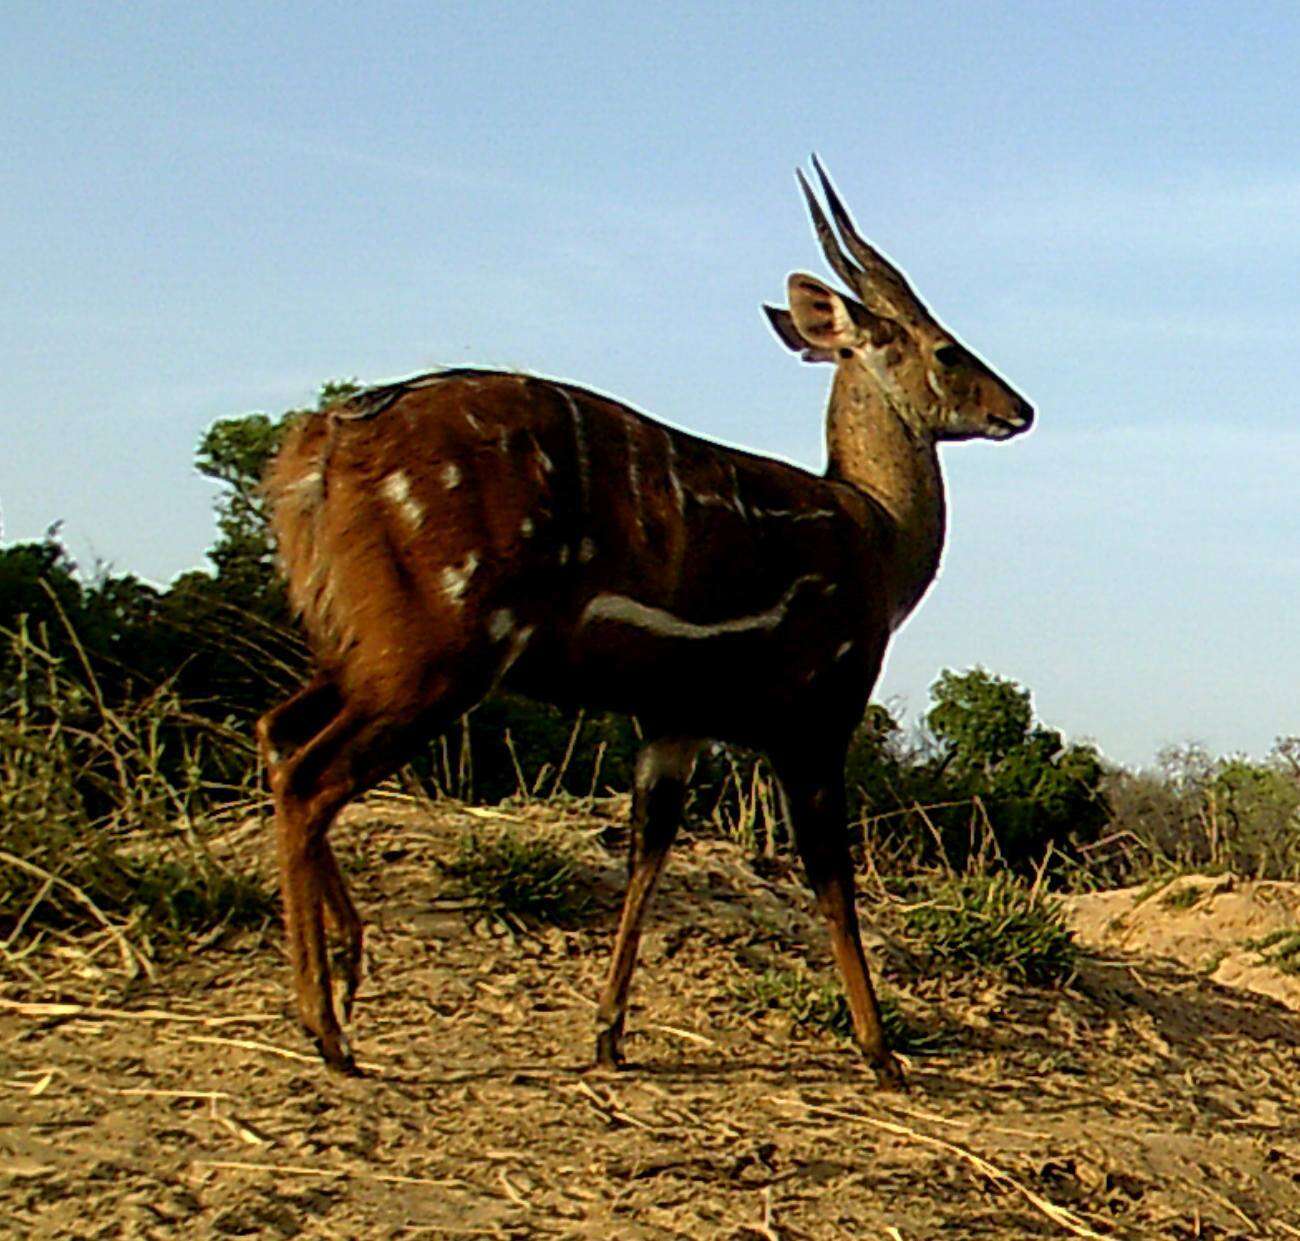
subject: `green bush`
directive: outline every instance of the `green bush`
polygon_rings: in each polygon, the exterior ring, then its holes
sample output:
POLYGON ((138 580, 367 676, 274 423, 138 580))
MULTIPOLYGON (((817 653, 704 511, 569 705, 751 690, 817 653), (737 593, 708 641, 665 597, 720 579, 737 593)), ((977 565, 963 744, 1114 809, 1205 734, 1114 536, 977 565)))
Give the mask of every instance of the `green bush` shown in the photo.
POLYGON ((1228 872, 1257 878, 1300 880, 1300 751, 1295 738, 1279 738, 1270 754, 1258 762, 1238 756, 1214 759, 1199 745, 1170 748, 1161 754, 1159 771, 1112 772, 1106 780, 1110 846, 1088 860, 1094 882, 1109 884, 1139 883, 1170 872, 1228 872))

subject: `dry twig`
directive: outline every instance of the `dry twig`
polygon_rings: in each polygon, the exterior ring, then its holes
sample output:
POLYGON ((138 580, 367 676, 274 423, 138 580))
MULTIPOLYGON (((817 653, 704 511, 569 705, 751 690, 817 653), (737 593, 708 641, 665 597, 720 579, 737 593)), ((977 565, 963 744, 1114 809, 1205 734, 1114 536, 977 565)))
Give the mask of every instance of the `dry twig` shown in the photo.
POLYGON ((919 1144, 929 1146, 960 1158, 989 1181, 1018 1193, 1045 1216, 1074 1235, 1099 1241, 1105 1241, 1104 1235, 1091 1229, 1083 1219, 1067 1209, 1051 1202, 1022 1182, 965 1147, 885 1119, 809 1103, 796 1097, 771 1096, 771 1100, 779 1105, 799 1107, 811 1113, 862 1124, 919 1144))

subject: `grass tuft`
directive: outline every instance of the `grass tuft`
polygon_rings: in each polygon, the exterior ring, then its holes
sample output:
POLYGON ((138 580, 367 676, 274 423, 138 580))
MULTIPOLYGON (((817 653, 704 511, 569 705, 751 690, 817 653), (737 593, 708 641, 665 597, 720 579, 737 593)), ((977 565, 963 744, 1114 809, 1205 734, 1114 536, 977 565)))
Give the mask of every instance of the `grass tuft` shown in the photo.
POLYGON ((1003 871, 996 874, 946 879, 924 902, 907 907, 904 916, 906 930, 936 962, 962 968, 973 967, 1036 985, 1062 983, 1075 971, 1078 949, 1056 901, 1035 887, 1028 886, 1003 871))
POLYGON ((592 905, 588 882, 579 873, 579 861, 570 847, 547 838, 507 829, 493 832, 474 830, 463 836, 456 858, 445 866, 467 896, 479 902, 489 913, 509 914, 564 926, 582 922, 592 905))
POLYGON ((1287 974, 1300 974, 1300 928, 1278 930, 1260 938, 1246 941, 1245 948, 1259 952, 1261 962, 1272 966, 1287 974))
MULTIPOLYGON (((732 990, 743 1015, 754 1016, 767 1012, 781 1012, 799 1026, 823 1031, 850 1041, 853 1037, 852 1017, 844 994, 835 982, 817 979, 800 969, 773 967, 760 974, 744 976, 732 990)), ((897 1000, 884 994, 879 1001, 887 1042, 893 1050, 914 1053, 932 1051, 945 1041, 945 1035, 921 1031, 909 1022, 897 1000)))

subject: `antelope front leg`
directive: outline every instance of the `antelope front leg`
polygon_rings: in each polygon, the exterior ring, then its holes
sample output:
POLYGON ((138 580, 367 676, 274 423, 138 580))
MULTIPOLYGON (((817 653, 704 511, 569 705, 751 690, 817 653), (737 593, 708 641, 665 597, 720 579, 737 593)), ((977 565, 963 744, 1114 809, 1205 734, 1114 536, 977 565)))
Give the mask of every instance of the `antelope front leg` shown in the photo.
POLYGON ((645 914, 681 820, 688 785, 699 743, 662 739, 645 746, 638 758, 632 806, 629 880, 608 975, 598 1003, 596 1063, 614 1069, 623 1063, 622 1042, 627 1003, 645 914))
POLYGON ((804 776, 782 773, 782 782, 785 790, 795 839, 820 911, 829 929, 834 956, 843 982, 858 1045, 885 1084, 900 1089, 904 1084, 902 1069, 887 1045, 878 1003, 862 946, 855 904, 853 874, 848 845, 842 777, 812 780, 804 776))

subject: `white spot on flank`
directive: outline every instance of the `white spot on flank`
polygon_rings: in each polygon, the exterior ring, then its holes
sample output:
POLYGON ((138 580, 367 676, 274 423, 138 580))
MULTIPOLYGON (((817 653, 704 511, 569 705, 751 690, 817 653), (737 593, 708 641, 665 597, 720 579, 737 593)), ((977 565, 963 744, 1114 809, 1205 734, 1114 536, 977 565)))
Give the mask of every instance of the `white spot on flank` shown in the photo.
POLYGON ((424 519, 424 508, 410 493, 410 482, 402 471, 396 471, 386 476, 380 484, 380 488, 385 497, 401 512, 404 518, 413 529, 418 529, 424 519))
POLYGON ((453 463, 448 463, 443 468, 441 472, 441 479, 445 487, 449 490, 455 489, 459 484, 461 480, 461 472, 457 465, 453 463))
POLYGON ((589 538, 583 538, 580 543, 578 551, 578 559, 580 563, 588 563, 596 556, 596 546, 593 540, 589 538))
POLYGON ((570 556, 570 548, 566 545, 561 545, 558 554, 558 560, 560 565, 566 565, 570 556))
POLYGON ((440 575, 441 588, 449 600, 454 603, 459 603, 479 562, 477 554, 471 551, 461 567, 449 565, 443 568, 440 575))
POLYGON ((606 593, 595 596, 585 608, 579 626, 598 620, 618 622, 661 636, 689 639, 704 639, 722 636, 775 630, 782 624, 796 595, 804 585, 822 580, 818 575, 803 575, 795 581, 775 605, 763 612, 710 624, 699 624, 684 620, 665 610, 641 603, 627 596, 606 593))
POLYGON ((526 538, 531 537, 534 532, 534 524, 531 518, 526 517, 522 519, 519 527, 521 535, 526 538))
POLYGON ((318 468, 305 473, 287 487, 286 491, 297 498, 304 506, 313 507, 319 505, 324 497, 323 474, 318 468))
POLYGON ((473 431, 478 432, 482 432, 482 425, 480 421, 474 414, 467 412, 465 416, 466 421, 473 431))
POLYGON ((492 613, 489 618, 487 627, 489 636, 493 642, 500 642, 510 635, 515 625, 514 617, 510 609, 501 609, 492 613))
POLYGON ((840 660, 852 651, 855 644, 851 641, 846 641, 839 646, 836 651, 834 657, 836 661, 840 660))

